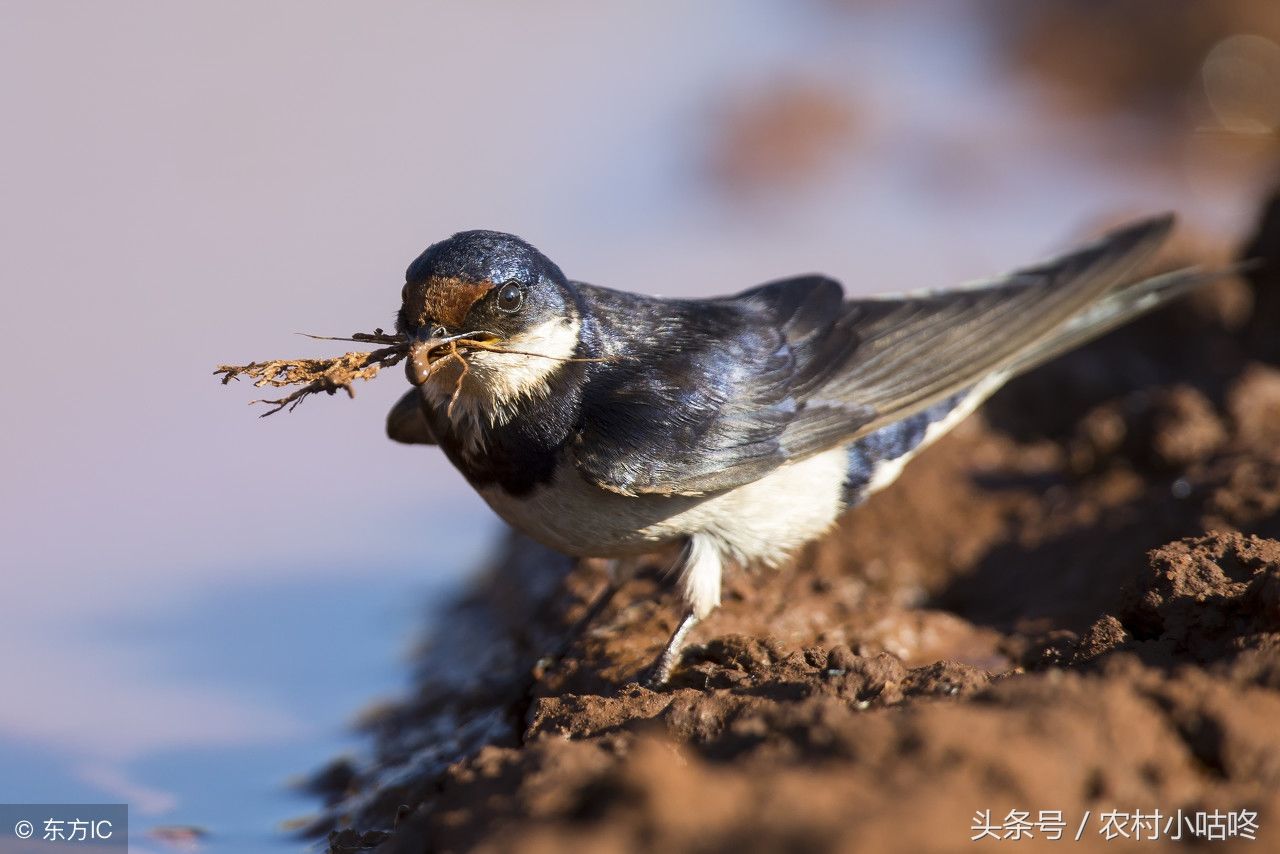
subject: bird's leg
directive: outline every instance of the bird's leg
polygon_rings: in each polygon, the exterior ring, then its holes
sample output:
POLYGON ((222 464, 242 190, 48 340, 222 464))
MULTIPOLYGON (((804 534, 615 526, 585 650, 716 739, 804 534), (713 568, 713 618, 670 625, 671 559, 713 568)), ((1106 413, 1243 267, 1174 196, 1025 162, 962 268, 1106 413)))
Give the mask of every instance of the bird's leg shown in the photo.
POLYGON ((668 682, 675 665, 679 662, 684 644, 688 634, 698 623, 699 619, 694 612, 688 610, 683 617, 662 652, 654 663, 649 674, 645 680, 646 686, 654 688, 663 686, 668 682))
POLYGON ((686 610, 676 629, 651 669, 645 683, 650 687, 660 687, 668 681, 675 666, 679 663, 685 642, 690 631, 720 603, 722 563, 719 551, 712 540, 700 534, 694 534, 690 539, 682 558, 680 581, 686 610))

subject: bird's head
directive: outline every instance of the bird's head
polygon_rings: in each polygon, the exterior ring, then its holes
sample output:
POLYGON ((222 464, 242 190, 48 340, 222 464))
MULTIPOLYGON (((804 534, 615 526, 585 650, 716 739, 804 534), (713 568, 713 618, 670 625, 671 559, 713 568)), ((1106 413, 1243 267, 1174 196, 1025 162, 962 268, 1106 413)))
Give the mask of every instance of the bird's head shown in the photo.
POLYGON ((580 320, 570 285, 559 268, 533 246, 513 235, 490 231, 464 231, 429 247, 408 267, 396 329, 409 337, 411 344, 406 370, 410 383, 451 396, 461 387, 464 405, 490 409, 491 418, 518 398, 543 392, 548 379, 577 348, 580 320))

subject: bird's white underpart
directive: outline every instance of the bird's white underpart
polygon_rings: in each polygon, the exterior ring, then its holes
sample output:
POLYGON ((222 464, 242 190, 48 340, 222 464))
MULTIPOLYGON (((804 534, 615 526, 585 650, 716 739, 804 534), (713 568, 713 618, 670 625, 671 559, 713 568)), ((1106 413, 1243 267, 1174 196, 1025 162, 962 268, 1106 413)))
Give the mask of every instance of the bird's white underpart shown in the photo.
POLYGON ((759 480, 723 492, 697 496, 667 496, 648 494, 630 497, 607 491, 581 477, 570 453, 561 461, 550 483, 536 487, 531 493, 514 497, 497 485, 478 488, 483 498, 507 522, 553 548, 574 556, 603 557, 643 554, 698 534, 715 547, 724 559, 739 564, 778 565, 794 550, 827 531, 839 514, 848 466, 846 449, 838 447, 807 458, 785 464, 759 480))
POLYGON ((899 457, 880 461, 874 466, 871 478, 864 489, 864 497, 875 494, 896 481, 904 469, 916 456, 953 429, 971 414, 1010 378, 1010 372, 1000 371, 992 374, 974 386, 966 396, 942 418, 928 425, 925 434, 917 445, 899 457))
POLYGON ((694 534, 689 539, 689 543, 683 557, 680 580, 684 600, 696 618, 703 619, 721 603, 722 563, 720 550, 713 539, 704 534, 694 534))

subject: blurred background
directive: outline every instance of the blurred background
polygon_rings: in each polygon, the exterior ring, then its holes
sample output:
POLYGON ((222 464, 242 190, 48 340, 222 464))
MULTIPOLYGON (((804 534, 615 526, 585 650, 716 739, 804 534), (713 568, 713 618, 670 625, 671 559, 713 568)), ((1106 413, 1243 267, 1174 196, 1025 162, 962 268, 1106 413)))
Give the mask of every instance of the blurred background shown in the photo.
POLYGON ((1183 215, 1183 239, 1214 246, 1235 242, 1276 177, 1280 115, 1280 7, 1270 0, 966 0, 962 2, 658 2, 629 7, 576 3, 113 2, 5 1, 0 3, 0 266, 5 377, 0 490, 0 802, 129 801, 136 851, 165 850, 164 827, 204 827, 204 850, 248 852, 297 848, 278 825, 311 805, 289 793, 288 781, 348 747, 347 724, 366 702, 401 688, 401 658, 424 616, 486 558, 499 524, 436 451, 392 445, 383 435, 384 413, 405 388, 397 370, 359 389, 356 401, 320 399, 263 422, 246 405, 254 389, 218 386, 215 363, 337 352, 291 333, 343 334, 392 324, 404 268, 426 245, 463 228, 515 231, 545 251, 573 278, 666 296, 728 293, 779 276, 820 270, 842 279, 851 293, 947 286, 1040 259, 1105 223, 1171 208, 1183 215))

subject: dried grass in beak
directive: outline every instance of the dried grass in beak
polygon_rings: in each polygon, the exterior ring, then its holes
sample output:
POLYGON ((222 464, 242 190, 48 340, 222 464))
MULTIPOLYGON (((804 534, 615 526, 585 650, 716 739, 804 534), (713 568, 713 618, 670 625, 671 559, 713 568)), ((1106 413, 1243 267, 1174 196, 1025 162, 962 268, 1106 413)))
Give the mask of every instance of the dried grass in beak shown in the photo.
POLYGON ((265 417, 286 408, 292 411, 303 399, 321 392, 332 395, 341 389, 354 398, 354 381, 372 379, 384 368, 394 366, 412 354, 412 349, 426 344, 423 377, 424 382, 443 364, 456 359, 462 366, 448 406, 450 415, 461 392, 463 381, 469 372, 469 365, 464 355, 466 349, 528 356, 568 362, 610 362, 613 358, 565 358, 502 348, 495 334, 481 330, 415 344, 405 334, 388 334, 379 328, 372 333, 355 333, 348 337, 306 335, 321 340, 351 341, 389 345, 377 350, 347 353, 328 359, 284 359, 238 365, 219 365, 214 372, 224 385, 243 376, 253 379, 255 388, 301 386, 283 398, 250 401, 273 406, 259 417, 265 417), (444 353, 433 358, 431 353, 444 348, 444 353))

